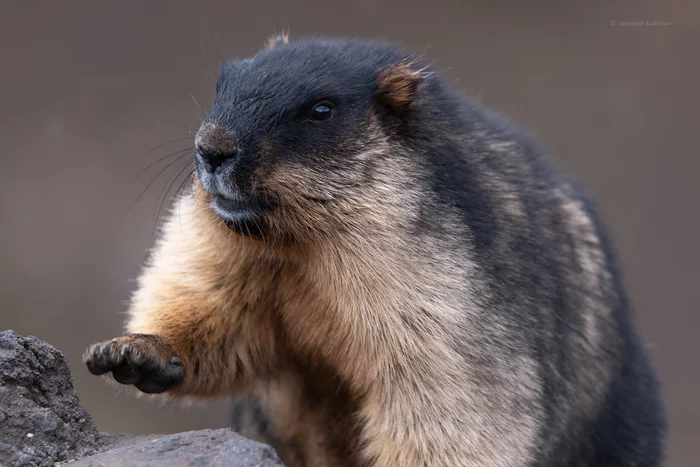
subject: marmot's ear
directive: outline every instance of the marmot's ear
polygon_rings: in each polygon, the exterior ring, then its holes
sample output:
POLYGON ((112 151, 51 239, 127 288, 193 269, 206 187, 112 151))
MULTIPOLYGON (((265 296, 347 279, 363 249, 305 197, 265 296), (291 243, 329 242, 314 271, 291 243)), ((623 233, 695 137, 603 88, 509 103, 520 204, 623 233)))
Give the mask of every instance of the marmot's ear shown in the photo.
POLYGON ((289 40, 289 32, 281 32, 283 33, 276 34, 269 38, 266 43, 266 49, 272 49, 279 45, 288 44, 289 40))
POLYGON ((407 110, 413 102, 417 90, 420 85, 427 76, 424 69, 418 69, 414 63, 404 61, 379 71, 377 93, 381 103, 396 111, 407 110))

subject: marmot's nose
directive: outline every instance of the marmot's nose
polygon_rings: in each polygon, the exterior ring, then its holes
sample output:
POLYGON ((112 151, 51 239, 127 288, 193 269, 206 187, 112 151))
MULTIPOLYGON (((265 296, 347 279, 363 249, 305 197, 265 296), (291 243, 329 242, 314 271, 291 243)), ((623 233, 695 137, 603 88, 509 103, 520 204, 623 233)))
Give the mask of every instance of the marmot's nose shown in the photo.
POLYGON ((227 161, 235 158, 238 154, 238 148, 235 139, 232 134, 223 127, 219 125, 205 122, 199 130, 196 137, 195 142, 196 157, 199 159, 206 170, 213 173, 216 169, 227 161))
POLYGON ((228 160, 235 158, 237 154, 237 149, 223 149, 196 144, 196 151, 197 155, 202 161, 204 166, 208 171, 213 173, 218 167, 228 160))

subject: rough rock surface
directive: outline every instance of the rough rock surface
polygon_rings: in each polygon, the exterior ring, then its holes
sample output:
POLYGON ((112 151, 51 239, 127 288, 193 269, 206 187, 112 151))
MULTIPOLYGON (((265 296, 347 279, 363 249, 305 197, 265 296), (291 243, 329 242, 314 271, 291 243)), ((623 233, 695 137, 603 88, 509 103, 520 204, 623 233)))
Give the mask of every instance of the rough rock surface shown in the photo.
POLYGON ((156 437, 146 440, 135 439, 103 452, 69 464, 72 467, 107 467, 116 465, 166 467, 205 466, 250 467, 273 467, 282 465, 275 451, 266 445, 249 440, 238 435, 229 429, 194 431, 156 437))
POLYGON ((23 337, 12 331, 0 332, 0 466, 51 465, 56 462, 90 454, 98 448, 99 432, 91 418, 82 406, 73 387, 69 368, 62 354, 51 346, 33 337, 23 337))
POLYGON ((2 331, 0 335, 0 467, 69 465, 78 467, 123 465, 128 466, 201 466, 262 467, 283 466, 273 448, 242 437, 229 429, 194 431, 169 435, 116 435, 100 433, 89 415, 82 406, 73 387, 69 368, 62 354, 50 345, 33 337, 23 337, 12 331, 2 331))

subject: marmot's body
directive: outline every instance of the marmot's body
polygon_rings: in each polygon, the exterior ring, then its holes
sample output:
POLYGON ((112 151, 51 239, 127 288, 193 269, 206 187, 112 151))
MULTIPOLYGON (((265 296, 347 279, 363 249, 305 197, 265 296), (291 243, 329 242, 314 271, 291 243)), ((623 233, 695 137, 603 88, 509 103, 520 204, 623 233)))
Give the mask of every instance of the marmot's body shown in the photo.
POLYGON ((197 136, 197 178, 192 195, 178 201, 133 299, 127 336, 92 347, 85 359, 95 374, 110 372, 118 382, 175 396, 250 395, 254 418, 266 422, 260 436, 272 443, 289 466, 660 466, 664 424, 655 378, 631 321, 626 295, 600 222, 589 200, 524 137, 499 118, 445 88, 439 77, 421 70, 402 53, 382 43, 332 40, 275 43, 249 60, 231 62, 222 70, 215 101, 197 136))

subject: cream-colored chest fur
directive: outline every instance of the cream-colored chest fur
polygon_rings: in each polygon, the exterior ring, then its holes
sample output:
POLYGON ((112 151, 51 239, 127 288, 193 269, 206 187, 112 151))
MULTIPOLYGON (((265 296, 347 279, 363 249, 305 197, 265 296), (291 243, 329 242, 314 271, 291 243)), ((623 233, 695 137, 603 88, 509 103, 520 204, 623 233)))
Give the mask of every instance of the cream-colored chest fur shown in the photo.
POLYGON ((490 335, 469 334, 469 327, 477 327, 484 311, 477 302, 478 276, 464 246, 450 242, 459 235, 409 237, 394 231, 376 231, 372 235, 340 238, 326 244, 287 251, 233 234, 196 198, 183 199, 165 225, 162 238, 142 276, 130 310, 129 332, 162 333, 174 341, 198 342, 188 365, 199 368, 198 374, 189 373, 180 391, 204 396, 235 391, 272 378, 290 355, 331 370, 359 403, 355 416, 360 425, 366 455, 377 459, 377 465, 459 464, 466 454, 474 457, 474 465, 509 465, 508 460, 530 456, 537 425, 530 414, 510 412, 492 417, 502 405, 533 404, 539 395, 537 387, 522 386, 522 381, 533 380, 534 364, 525 357, 511 361, 497 361, 488 370, 492 383, 503 390, 495 394, 480 384, 477 375, 484 375, 469 357, 488 357, 488 341, 498 329, 489 329, 490 335), (510 439, 508 452, 503 453, 503 437, 510 439), (479 443, 478 455, 468 448, 479 443))

